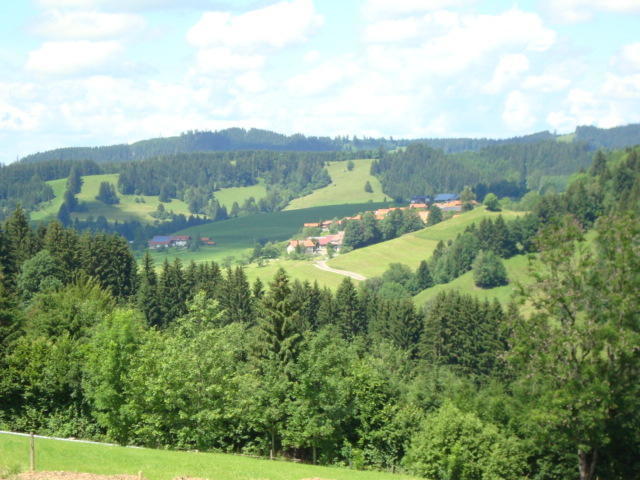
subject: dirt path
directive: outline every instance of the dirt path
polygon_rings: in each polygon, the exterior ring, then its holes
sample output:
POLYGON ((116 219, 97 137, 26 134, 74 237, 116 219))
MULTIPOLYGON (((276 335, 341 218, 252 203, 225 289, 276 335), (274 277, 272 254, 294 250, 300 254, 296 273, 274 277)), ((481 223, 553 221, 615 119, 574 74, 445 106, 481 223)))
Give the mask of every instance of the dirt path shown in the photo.
POLYGON ((356 280, 362 281, 366 280, 366 277, 360 274, 354 272, 343 270, 335 269, 328 266, 324 260, 319 260, 314 262, 314 266, 319 269, 340 275, 346 276, 352 278, 356 280))

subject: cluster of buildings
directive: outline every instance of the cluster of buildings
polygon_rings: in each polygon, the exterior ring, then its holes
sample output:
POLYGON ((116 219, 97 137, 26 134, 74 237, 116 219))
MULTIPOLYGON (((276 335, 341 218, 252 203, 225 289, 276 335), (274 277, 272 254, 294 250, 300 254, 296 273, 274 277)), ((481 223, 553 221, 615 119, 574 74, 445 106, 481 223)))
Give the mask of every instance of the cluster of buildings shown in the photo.
POLYGON ((338 253, 342 247, 344 238, 344 231, 340 231, 339 233, 321 236, 308 237, 303 240, 291 240, 287 248, 287 253, 300 252, 300 253, 316 255, 324 255, 328 253, 329 248, 332 248, 334 252, 338 253))
MULTIPOLYGON (((416 209, 418 214, 423 222, 427 222, 429 213, 427 209, 433 204, 437 205, 442 211, 458 212, 462 210, 462 203, 457 194, 438 194, 433 197, 427 196, 416 196, 412 197, 410 204, 404 207, 393 207, 376 210, 372 212, 377 220, 383 220, 391 211, 398 210, 416 209)), ((342 246, 344 235, 344 230, 332 235, 328 234, 323 236, 312 236, 308 237, 303 240, 290 240, 287 249, 287 253, 297 252, 296 251, 307 254, 318 255, 326 254, 329 246, 332 246, 334 252, 339 252, 342 246)), ((351 220, 361 220, 363 215, 356 215, 338 220, 324 220, 320 222, 311 222, 302 224, 306 228, 320 228, 323 233, 329 231, 333 225, 340 227, 344 222, 351 220)))
MULTIPOLYGON (((148 242, 149 248, 154 249, 168 248, 171 247, 184 248, 188 246, 192 239, 192 236, 182 235, 172 235, 170 236, 156 235, 148 242)), ((199 239, 201 244, 210 246, 215 245, 215 242, 208 237, 200 237, 199 239)))

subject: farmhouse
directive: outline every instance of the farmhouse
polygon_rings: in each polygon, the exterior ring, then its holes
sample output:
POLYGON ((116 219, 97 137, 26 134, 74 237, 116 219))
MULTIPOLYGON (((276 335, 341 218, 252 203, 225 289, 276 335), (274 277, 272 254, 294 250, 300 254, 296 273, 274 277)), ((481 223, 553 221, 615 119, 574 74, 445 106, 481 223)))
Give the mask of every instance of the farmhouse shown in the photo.
POLYGON ((443 194, 438 194, 434 196, 433 203, 438 204, 446 203, 452 201, 459 200, 459 196, 458 194, 450 193, 441 193, 443 194))
POLYGON ((298 251, 305 254, 319 255, 328 253, 328 248, 332 247, 335 252, 339 252, 342 246, 344 237, 344 230, 336 234, 313 237, 309 237, 303 240, 291 240, 287 248, 287 253, 291 254, 292 253, 298 251))

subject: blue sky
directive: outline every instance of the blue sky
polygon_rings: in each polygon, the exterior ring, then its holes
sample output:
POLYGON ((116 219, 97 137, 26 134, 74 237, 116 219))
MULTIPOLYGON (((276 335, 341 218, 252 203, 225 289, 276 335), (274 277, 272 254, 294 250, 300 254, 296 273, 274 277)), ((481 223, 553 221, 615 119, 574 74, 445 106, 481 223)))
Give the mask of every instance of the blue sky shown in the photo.
POLYGON ((63 146, 86 146, 131 142, 150 137, 174 135, 189 129, 219 129, 234 126, 264 128, 286 133, 401 137, 512 136, 543 130, 570 132, 578 125, 612 126, 640 122, 640 0, 534 0, 512 1, 437 0, 281 0, 36 0, 0 3, 0 160, 5 163, 30 153, 63 146))

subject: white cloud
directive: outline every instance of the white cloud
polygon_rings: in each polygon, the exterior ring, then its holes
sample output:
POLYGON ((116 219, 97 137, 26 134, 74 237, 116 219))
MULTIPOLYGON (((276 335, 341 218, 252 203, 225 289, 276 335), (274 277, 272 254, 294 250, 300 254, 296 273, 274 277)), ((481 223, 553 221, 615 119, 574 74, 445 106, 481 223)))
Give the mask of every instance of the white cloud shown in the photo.
POLYGON ((114 38, 144 29, 146 22, 141 16, 131 14, 90 12, 62 12, 58 10, 49 10, 36 26, 35 31, 41 35, 58 39, 81 39, 85 40, 114 38))
POLYGON ((245 91, 251 93, 258 93, 263 91, 267 88, 267 84, 260 72, 254 71, 249 71, 237 77, 235 83, 241 88, 245 91))
POLYGON ((305 41, 323 22, 323 17, 316 12, 312 0, 293 0, 280 2, 266 7, 238 15, 227 12, 206 12, 187 34, 188 41, 193 45, 200 48, 222 46, 234 48, 243 48, 251 50, 260 50, 265 47, 278 48, 305 41))
POLYGON ((121 52, 121 45, 114 41, 102 41, 98 42, 86 41, 69 41, 67 42, 45 42, 39 49, 29 52, 26 68, 31 71, 39 73, 61 75, 70 75, 94 71, 104 66, 121 52))
POLYGON ((611 98, 620 99, 640 99, 640 74, 625 76, 620 76, 612 74, 607 74, 603 87, 603 93, 611 98))
POLYGON ((392 1, 386 0, 368 0, 363 7, 363 12, 366 17, 373 19, 384 19, 421 14, 431 11, 463 6, 474 3, 474 0, 396 0, 392 1))
POLYGON ((547 7, 554 17, 561 21, 571 23, 589 20, 598 12, 631 13, 640 13, 640 2, 637 0, 543 0, 547 7))
POLYGON ((200 7, 213 4, 228 3, 232 2, 223 2, 211 0, 182 0, 178 1, 174 0, 37 0, 38 4, 46 8, 63 8, 83 10, 92 10, 97 9, 115 11, 131 11, 152 10, 164 8, 177 8, 200 7))
POLYGON ((377 65, 383 68, 385 64, 390 69, 403 68, 409 75, 411 69, 420 68, 432 75, 452 75, 461 72, 472 65, 486 64, 488 55, 506 51, 541 52, 548 50, 554 44, 556 37, 555 31, 545 27, 539 15, 514 9, 495 15, 460 14, 451 12, 438 12, 426 15, 420 18, 415 29, 406 30, 412 32, 411 39, 408 34, 402 39, 393 36, 385 26, 387 22, 375 22, 365 31, 365 39, 370 42, 369 54, 377 65), (390 40, 382 42, 382 38, 390 40))
POLYGON ((571 84, 571 80, 563 76, 552 74, 544 74, 540 75, 534 75, 526 77, 522 85, 524 89, 545 93, 557 92, 566 89, 571 84))
POLYGON ((638 103, 629 100, 633 98, 640 98, 640 78, 627 82, 618 83, 618 79, 609 76, 601 88, 595 91, 578 88, 571 89, 558 110, 551 112, 547 115, 547 122, 555 128, 567 131, 578 125, 593 125, 603 128, 608 128, 627 123, 640 121, 640 114, 637 108, 638 103))
POLYGON ((510 92, 506 99, 502 116, 503 121, 510 130, 522 132, 531 127, 535 124, 536 119, 532 113, 529 99, 522 93, 519 91, 515 90, 510 92))
POLYGON ((306 72, 294 76, 288 80, 286 84, 288 89, 292 94, 305 96, 314 95, 332 90, 335 86, 340 84, 346 79, 355 75, 358 69, 353 62, 351 58, 345 59, 334 59, 326 62, 306 72))
POLYGON ((615 66, 624 71, 629 72, 629 71, 634 72, 640 71, 640 42, 629 44, 622 47, 618 53, 618 54, 613 57, 611 63, 615 66))
POLYGON ((263 67, 265 63, 265 57, 261 55, 236 53, 229 48, 221 47, 216 48, 209 48, 198 50, 196 58, 196 67, 197 73, 204 74, 208 74, 226 71, 242 71, 258 69, 263 67))
POLYGON ((503 90, 507 85, 515 80, 523 73, 530 69, 529 59, 524 54, 508 54, 502 56, 495 70, 491 81, 485 86, 484 90, 488 93, 497 93, 503 90))

